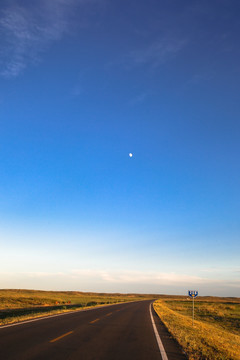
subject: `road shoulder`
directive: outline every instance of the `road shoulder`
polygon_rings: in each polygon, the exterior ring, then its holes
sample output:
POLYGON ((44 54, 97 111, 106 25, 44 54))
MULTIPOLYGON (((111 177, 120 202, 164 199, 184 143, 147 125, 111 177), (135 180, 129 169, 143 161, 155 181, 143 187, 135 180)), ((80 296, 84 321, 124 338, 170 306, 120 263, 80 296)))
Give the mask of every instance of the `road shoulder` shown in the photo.
POLYGON ((167 355, 168 360, 188 360, 188 358, 186 354, 185 355, 182 349, 178 343, 173 337, 168 330, 154 310, 153 306, 151 303, 151 308, 154 321, 159 335, 164 348, 167 355))

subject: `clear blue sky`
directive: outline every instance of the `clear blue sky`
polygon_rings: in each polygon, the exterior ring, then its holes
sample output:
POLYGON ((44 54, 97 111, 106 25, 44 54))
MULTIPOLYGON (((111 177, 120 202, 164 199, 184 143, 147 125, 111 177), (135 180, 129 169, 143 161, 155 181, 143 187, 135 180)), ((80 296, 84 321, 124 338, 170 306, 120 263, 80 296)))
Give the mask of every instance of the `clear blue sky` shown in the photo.
POLYGON ((200 294, 239 296, 240 292, 240 161, 240 72, 239 21, 240 5, 238 0, 189 1, 169 0, 113 0, 2 0, 0 6, 0 243, 1 252, 0 273, 0 288, 21 288, 185 294, 189 288, 198 289, 200 294))

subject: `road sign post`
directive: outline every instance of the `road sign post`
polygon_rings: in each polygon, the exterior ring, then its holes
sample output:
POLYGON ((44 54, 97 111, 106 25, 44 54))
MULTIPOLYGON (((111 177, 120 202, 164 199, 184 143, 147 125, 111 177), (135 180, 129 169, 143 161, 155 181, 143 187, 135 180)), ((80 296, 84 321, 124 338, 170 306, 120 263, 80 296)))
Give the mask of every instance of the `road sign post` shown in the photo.
POLYGON ((198 295, 198 291, 194 290, 190 290, 189 289, 188 294, 192 299, 193 301, 192 305, 193 303, 192 314, 192 326, 194 326, 194 300, 198 295))

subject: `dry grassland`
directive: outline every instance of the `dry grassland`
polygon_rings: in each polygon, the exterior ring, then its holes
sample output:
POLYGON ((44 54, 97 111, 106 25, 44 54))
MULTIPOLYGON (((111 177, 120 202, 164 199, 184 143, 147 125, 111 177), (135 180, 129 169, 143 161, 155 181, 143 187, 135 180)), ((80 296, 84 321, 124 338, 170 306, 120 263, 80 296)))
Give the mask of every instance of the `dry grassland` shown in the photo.
POLYGON ((51 315, 53 314, 89 308, 90 307, 123 302, 141 300, 148 298, 148 296, 132 294, 110 294, 98 293, 68 292, 46 291, 24 290, 0 290, 0 325, 8 324, 14 322, 26 320, 32 318, 51 315))
POLYGON ((189 357, 190 360, 240 360, 240 299, 226 298, 201 298, 195 301, 195 317, 194 326, 192 326, 192 301, 186 298, 175 300, 167 298, 163 300, 157 300, 154 304, 155 310, 170 332, 177 340, 189 357))

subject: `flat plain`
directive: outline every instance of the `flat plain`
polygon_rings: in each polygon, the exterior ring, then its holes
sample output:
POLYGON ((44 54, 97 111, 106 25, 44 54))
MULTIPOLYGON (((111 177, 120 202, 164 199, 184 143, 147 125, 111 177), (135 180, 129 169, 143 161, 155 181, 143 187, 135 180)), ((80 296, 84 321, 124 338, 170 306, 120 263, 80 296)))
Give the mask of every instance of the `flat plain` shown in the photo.
POLYGON ((122 294, 90 293, 71 291, 47 291, 25 290, 0 290, 0 326, 33 318, 52 315, 71 311, 112 304, 143 300, 155 300, 154 304, 154 308, 156 312, 169 331, 172 337, 176 339, 190 360, 198 360, 202 359, 211 360, 240 360, 240 298, 198 297, 195 301, 195 313, 194 326, 192 326, 192 300, 185 296, 180 296, 132 294, 122 294))
POLYGON ((4 325, 15 322, 22 321, 32 318, 51 315, 59 313, 83 309, 91 307, 124 302, 152 299, 154 295, 123 294, 112 294, 69 291, 48 291, 4 289, 0 291, 0 325, 4 325))

